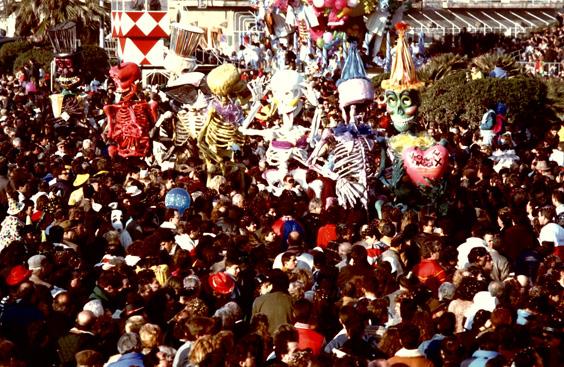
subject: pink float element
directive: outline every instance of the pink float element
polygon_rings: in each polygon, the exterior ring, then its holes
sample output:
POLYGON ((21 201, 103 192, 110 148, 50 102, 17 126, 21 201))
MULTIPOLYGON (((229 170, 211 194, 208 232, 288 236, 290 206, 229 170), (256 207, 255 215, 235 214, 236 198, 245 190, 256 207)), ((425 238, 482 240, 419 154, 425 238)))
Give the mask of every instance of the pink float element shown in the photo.
POLYGON ((437 144, 425 150, 422 150, 417 147, 410 147, 405 149, 402 154, 405 169, 407 174, 416 185, 430 186, 429 180, 435 180, 441 178, 444 174, 448 165, 448 151, 444 146, 437 144))
POLYGON ((371 82, 365 79, 359 78, 354 78, 341 82, 338 87, 339 99, 339 103, 341 107, 344 107, 356 104, 361 104, 367 102, 371 102, 374 98, 374 90, 373 86, 371 82))

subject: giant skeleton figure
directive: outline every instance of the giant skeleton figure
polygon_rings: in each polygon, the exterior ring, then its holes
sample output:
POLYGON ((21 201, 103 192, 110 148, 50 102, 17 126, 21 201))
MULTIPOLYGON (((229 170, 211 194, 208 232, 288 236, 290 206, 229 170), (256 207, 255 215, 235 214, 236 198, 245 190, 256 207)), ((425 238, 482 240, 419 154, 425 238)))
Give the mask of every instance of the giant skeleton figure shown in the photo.
POLYGON ((341 79, 338 81, 339 101, 345 123, 334 129, 324 129, 320 139, 307 161, 308 165, 313 169, 336 182, 336 194, 339 204, 346 208, 351 208, 360 202, 366 209, 369 199, 369 184, 371 179, 376 177, 375 154, 377 145, 372 137, 371 130, 364 125, 357 126, 356 106, 365 103, 371 103, 374 98, 374 89, 366 74, 355 44, 353 43, 350 48, 341 79))
POLYGON ((252 135, 261 136, 266 141, 270 143, 265 156, 267 165, 275 168, 267 171, 265 177, 270 191, 278 195, 283 191, 281 184, 285 176, 289 174, 289 162, 293 159, 305 165, 308 155, 306 150, 308 143, 308 132, 314 133, 318 127, 321 114, 321 110, 315 93, 309 85, 305 85, 301 74, 293 70, 280 70, 273 75, 270 81, 270 87, 273 102, 272 115, 277 111, 281 119, 281 125, 263 129, 251 129, 244 125, 239 130, 246 135, 252 135), (316 108, 311 127, 307 128, 294 122, 300 119, 304 104, 301 97, 305 95, 310 104, 316 108))
POLYGON ((157 118, 157 102, 148 103, 136 98, 137 87, 137 83, 141 76, 140 68, 135 63, 123 63, 110 69, 110 77, 115 81, 117 93, 121 95, 120 101, 114 104, 104 106, 104 111, 108 119, 106 137, 109 142, 115 144, 116 153, 123 157, 146 157, 150 152, 151 147, 150 132, 157 118))
POLYGON ((436 185, 445 172, 448 164, 448 153, 445 147, 436 143, 434 139, 425 132, 416 134, 416 118, 420 101, 419 90, 424 84, 418 80, 409 48, 405 39, 407 24, 399 22, 396 26, 398 34, 395 56, 392 62, 392 67, 390 78, 382 82, 387 109, 395 128, 399 133, 388 140, 388 154, 393 165, 387 169, 387 173, 381 176, 382 182, 397 193, 406 192, 403 178, 406 174, 415 186, 423 192, 428 188, 440 187, 436 185))
POLYGON ((245 136, 239 132, 239 126, 245 126, 253 119, 261 105, 260 100, 265 92, 263 88, 264 78, 258 78, 248 85, 241 79, 238 69, 232 64, 224 64, 212 70, 207 77, 207 84, 214 96, 208 107, 207 118, 198 136, 197 145, 206 164, 209 182, 215 173, 226 174, 227 163, 233 159, 234 151, 240 148, 245 142, 245 136), (248 87, 253 95, 253 103, 245 120, 243 109, 234 98, 248 87))

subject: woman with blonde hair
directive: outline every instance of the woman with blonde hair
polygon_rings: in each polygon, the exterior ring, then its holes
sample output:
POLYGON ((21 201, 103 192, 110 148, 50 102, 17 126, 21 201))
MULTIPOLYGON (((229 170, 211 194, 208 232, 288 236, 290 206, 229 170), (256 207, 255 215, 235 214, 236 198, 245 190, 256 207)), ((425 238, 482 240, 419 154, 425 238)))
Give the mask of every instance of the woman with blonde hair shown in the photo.
POLYGON ((214 337, 210 335, 205 335, 196 340, 193 345, 190 353, 188 366, 192 367, 196 367, 200 365, 215 349, 214 337))
POLYGON ((146 355, 150 353, 162 343, 162 332, 160 327, 155 324, 148 323, 140 327, 139 334, 141 342, 143 348, 142 353, 146 355))

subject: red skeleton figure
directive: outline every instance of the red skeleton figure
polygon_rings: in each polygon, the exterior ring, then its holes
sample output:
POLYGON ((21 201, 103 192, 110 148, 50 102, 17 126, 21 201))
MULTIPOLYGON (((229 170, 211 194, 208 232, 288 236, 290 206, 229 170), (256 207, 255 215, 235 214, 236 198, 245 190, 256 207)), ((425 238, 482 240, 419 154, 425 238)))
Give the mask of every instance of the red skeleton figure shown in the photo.
POLYGON ((151 149, 150 131, 156 121, 157 115, 157 103, 153 101, 149 103, 140 100, 136 98, 137 86, 137 82, 141 77, 141 72, 139 67, 133 63, 123 63, 110 69, 110 77, 115 81, 117 92, 122 94, 121 100, 117 103, 104 106, 104 111, 108 119, 108 126, 107 137, 108 141, 115 143, 117 152, 121 157, 128 157, 132 156, 143 157, 147 156, 151 149))

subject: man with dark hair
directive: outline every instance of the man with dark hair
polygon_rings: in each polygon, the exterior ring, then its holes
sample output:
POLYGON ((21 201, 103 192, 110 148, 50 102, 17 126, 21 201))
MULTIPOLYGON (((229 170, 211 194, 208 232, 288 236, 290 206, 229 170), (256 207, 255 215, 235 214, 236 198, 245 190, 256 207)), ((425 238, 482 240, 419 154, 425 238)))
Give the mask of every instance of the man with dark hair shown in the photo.
POLYGON ((489 276, 493 266, 492 258, 487 249, 481 247, 477 247, 472 249, 468 255, 469 266, 476 265, 482 270, 485 275, 489 276))
POLYGON ((436 324, 437 333, 429 340, 424 341, 419 345, 418 349, 424 353, 428 359, 430 359, 436 365, 440 365, 441 361, 441 350, 440 352, 442 341, 447 337, 453 337, 456 325, 456 316, 451 312, 444 312, 439 318, 436 324))
POLYGON ((299 335, 296 329, 289 325, 281 325, 281 327, 277 329, 273 336, 274 351, 275 359, 266 362, 265 366, 276 367, 287 366, 292 356, 298 349, 299 335))
POLYGON ((411 367, 432 367, 435 365, 430 360, 426 358, 424 354, 418 350, 420 332, 417 326, 405 322, 400 328, 399 331, 402 348, 395 353, 394 357, 387 360, 389 365, 400 364, 404 364, 411 367))
POLYGON ((472 228, 471 233, 471 237, 467 238, 466 241, 457 247, 458 254, 458 258, 457 269, 464 269, 468 264, 468 255, 470 251, 474 248, 478 247, 487 248, 486 244, 483 238, 484 234, 484 227, 480 224, 475 224, 472 228))
POLYGON ((505 256, 501 255, 498 251, 500 244, 500 239, 499 235, 495 234, 490 228, 485 231, 484 240, 488 247, 488 251, 492 259, 492 270, 490 275, 493 280, 499 281, 503 281, 509 276, 510 270, 510 266, 509 262, 505 256))
POLYGON ((272 335, 279 326, 290 322, 292 315, 292 299, 288 293, 289 280, 285 273, 278 269, 274 269, 269 276, 272 287, 271 291, 269 293, 259 296, 254 300, 252 308, 252 314, 253 316, 259 313, 266 315, 269 322, 269 331, 272 335))
POLYGON ((282 266, 281 270, 285 273, 291 273, 296 269, 297 265, 297 258, 295 254, 295 253, 286 251, 288 252, 283 253, 281 258, 282 266))
POLYGON ((438 288, 446 279, 446 273, 439 263, 438 261, 442 246, 440 242, 436 240, 430 240, 423 244, 421 251, 422 261, 413 268, 413 274, 418 277, 419 281, 433 292, 433 294, 437 294, 438 288))
POLYGON ((123 283, 120 274, 114 271, 103 271, 99 277, 97 283, 89 297, 90 300, 97 299, 101 301, 104 308, 112 311, 112 312, 118 309, 117 301, 117 297, 122 287, 123 283))
POLYGON ((383 252, 381 258, 383 262, 387 262, 391 265, 392 273, 397 277, 398 277, 404 274, 404 265, 400 255, 400 252, 404 243, 404 238, 401 236, 397 236, 390 242, 390 246, 387 250, 383 252))
POLYGON ((299 335, 299 349, 303 350, 309 348, 314 356, 319 355, 325 342, 325 337, 313 329, 315 328, 310 323, 313 310, 313 306, 311 302, 306 299, 297 300, 293 307, 293 319, 295 323, 294 325, 299 335))
POLYGON ((485 366, 488 360, 492 359, 499 355, 497 351, 497 347, 499 343, 497 339, 497 334, 494 332, 486 332, 477 339, 479 349, 474 352, 471 357, 463 361, 460 365, 461 367, 480 366, 485 366))
POLYGON ((538 222, 542 227, 539 234, 539 241, 542 245, 544 241, 554 245, 555 252, 558 252, 558 247, 564 246, 564 228, 555 222, 556 216, 556 208, 553 206, 545 206, 540 209, 538 213, 538 222))

